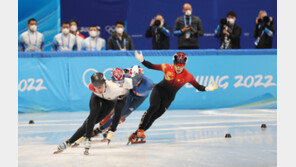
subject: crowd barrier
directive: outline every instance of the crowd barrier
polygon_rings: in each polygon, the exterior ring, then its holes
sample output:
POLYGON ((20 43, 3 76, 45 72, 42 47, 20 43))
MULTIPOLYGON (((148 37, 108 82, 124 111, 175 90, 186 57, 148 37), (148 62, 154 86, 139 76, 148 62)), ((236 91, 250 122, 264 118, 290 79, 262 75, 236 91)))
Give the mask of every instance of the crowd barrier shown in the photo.
MULTIPOLYGON (((207 109, 237 107, 264 108, 277 108, 277 49, 261 50, 212 50, 165 50, 161 51, 143 50, 144 59, 156 64, 167 63, 172 63, 172 57, 174 53, 181 51, 188 55, 188 62, 186 68, 196 79, 201 84, 206 86, 214 82, 218 84, 219 89, 212 92, 198 92, 192 85, 187 84, 178 92, 174 101, 169 109, 207 109)), ((162 72, 148 69, 139 63, 134 56, 134 51, 101 51, 96 52, 82 51, 78 52, 18 52, 18 107, 19 113, 40 112, 89 111, 89 101, 91 93, 87 86, 90 81, 90 77, 95 71, 105 72, 106 77, 110 79, 110 69, 117 67, 122 68, 130 67, 136 64, 141 65, 144 69, 144 75, 150 78, 156 83, 160 82, 164 76, 162 72)), ((149 99, 148 97, 138 110, 146 110, 149 106, 149 99)))

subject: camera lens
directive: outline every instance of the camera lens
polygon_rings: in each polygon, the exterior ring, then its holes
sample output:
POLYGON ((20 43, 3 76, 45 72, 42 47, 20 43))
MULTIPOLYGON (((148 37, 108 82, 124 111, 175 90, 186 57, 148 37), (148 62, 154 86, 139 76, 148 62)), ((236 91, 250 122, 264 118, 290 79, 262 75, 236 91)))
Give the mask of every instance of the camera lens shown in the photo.
POLYGON ((154 24, 156 25, 154 26, 159 26, 161 22, 159 21, 161 20, 156 20, 154 24))

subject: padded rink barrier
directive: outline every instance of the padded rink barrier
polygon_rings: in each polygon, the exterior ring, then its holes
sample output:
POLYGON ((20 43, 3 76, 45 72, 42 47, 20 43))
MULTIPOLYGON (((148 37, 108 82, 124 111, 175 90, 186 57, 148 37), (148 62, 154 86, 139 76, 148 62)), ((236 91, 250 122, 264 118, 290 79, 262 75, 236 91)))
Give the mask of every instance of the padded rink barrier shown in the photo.
MULTIPOLYGON (((218 84, 219 89, 213 92, 199 92, 188 83, 178 92, 174 101, 169 109, 207 109, 237 107, 258 108, 276 108, 277 102, 277 49, 259 50, 212 50, 164 50, 160 51, 146 50, 143 51, 144 58, 152 63, 157 64, 166 63, 171 64, 173 54, 177 52, 184 52, 188 57, 188 62, 186 68, 196 79, 201 84, 206 86, 214 82, 218 84)), ((91 93, 87 86, 90 81, 90 77, 95 71, 105 72, 106 77, 110 78, 110 70, 117 67, 122 68, 130 67, 136 64, 143 66, 145 75, 152 79, 156 83, 160 82, 164 76, 162 72, 148 69, 139 63, 134 57, 134 51, 100 51, 96 52, 82 51, 76 51, 74 52, 19 52, 18 67, 18 107, 19 113, 38 112, 43 112, 86 111, 90 110, 88 106, 91 93)), ((149 105, 149 98, 137 109, 140 110, 146 110, 149 105)))

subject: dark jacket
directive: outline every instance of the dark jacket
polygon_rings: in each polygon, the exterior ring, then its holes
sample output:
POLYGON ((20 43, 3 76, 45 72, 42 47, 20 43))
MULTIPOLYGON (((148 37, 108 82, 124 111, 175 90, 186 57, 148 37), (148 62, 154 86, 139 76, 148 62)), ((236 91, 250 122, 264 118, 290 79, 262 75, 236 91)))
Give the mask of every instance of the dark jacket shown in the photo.
POLYGON ((257 46, 254 47, 258 48, 262 48, 260 49, 268 48, 272 48, 272 42, 273 36, 275 32, 275 28, 273 23, 269 26, 268 26, 261 24, 256 24, 255 26, 253 35, 256 39, 257 40, 259 36, 259 41, 257 46), (271 31, 272 33, 272 35, 268 35, 267 31, 271 31), (264 31, 263 33, 261 32, 264 31))
POLYGON ((113 32, 109 38, 108 40, 106 49, 109 50, 121 50, 119 49, 121 48, 119 47, 124 48, 124 41, 126 41, 126 50, 134 50, 134 45, 131 37, 125 32, 123 32, 122 40, 121 40, 117 37, 116 32, 113 32), (118 44, 119 42, 120 47, 118 46, 118 44), (118 43, 116 42, 118 41, 118 43))
MULTIPOLYGON (((239 49, 241 48, 240 45, 241 28, 240 26, 239 26, 235 23, 233 26, 227 25, 228 26, 228 30, 227 31, 229 32, 230 44, 231 45, 230 49, 239 49)), ((223 29, 222 27, 218 35, 218 36, 221 40, 221 44, 222 44, 224 40, 225 34, 223 34, 223 29)))
POLYGON ((164 23, 162 28, 161 29, 156 27, 155 25, 153 26, 149 26, 146 31, 146 35, 145 35, 147 38, 152 37, 152 41, 153 49, 156 50, 164 49, 168 49, 170 48, 170 44, 169 42, 171 30, 170 26, 169 26, 165 23, 164 23))
MULTIPOLYGON (((176 19, 174 30, 174 35, 177 35, 178 37, 178 48, 181 49, 198 49, 199 47, 198 36, 202 36, 204 35, 204 31, 202 26, 201 19, 197 16, 195 16, 191 15, 192 19, 190 27, 191 27, 191 33, 190 38, 186 39, 185 36, 186 33, 181 32, 181 28, 182 30, 185 26, 184 20, 184 16, 182 16, 176 19)), ((189 17, 186 17, 186 22, 188 26, 189 24, 189 17)))

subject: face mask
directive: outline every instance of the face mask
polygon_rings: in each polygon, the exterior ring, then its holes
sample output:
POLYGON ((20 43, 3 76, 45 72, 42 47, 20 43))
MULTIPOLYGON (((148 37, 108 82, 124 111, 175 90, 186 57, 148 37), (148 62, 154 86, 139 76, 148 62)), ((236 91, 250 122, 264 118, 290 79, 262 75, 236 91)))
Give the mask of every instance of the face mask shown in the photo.
POLYGON ((31 31, 35 32, 37 30, 37 26, 36 25, 32 25, 29 27, 31 31))
POLYGON ((191 10, 186 10, 185 15, 190 16, 192 14, 191 10))
POLYGON ((62 31, 63 34, 67 35, 69 33, 69 29, 67 28, 63 28, 62 31))
POLYGON ((77 30, 77 26, 73 25, 70 27, 70 29, 72 32, 76 32, 77 30))
POLYGON ((233 25, 235 22, 236 21, 232 18, 226 20, 230 23, 229 24, 233 25))
POLYGON ((95 37, 99 34, 95 31, 93 30, 89 32, 89 35, 94 38, 95 37))
POLYGON ((123 33, 124 29, 123 31, 123 28, 118 28, 117 27, 116 32, 120 34, 123 33))

